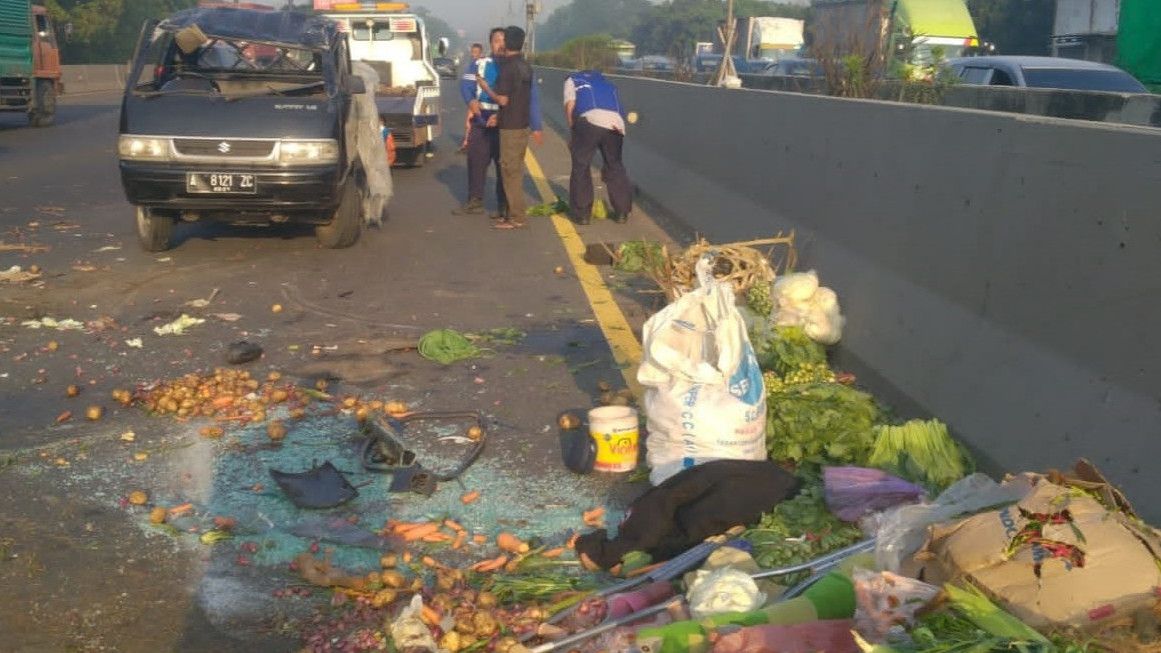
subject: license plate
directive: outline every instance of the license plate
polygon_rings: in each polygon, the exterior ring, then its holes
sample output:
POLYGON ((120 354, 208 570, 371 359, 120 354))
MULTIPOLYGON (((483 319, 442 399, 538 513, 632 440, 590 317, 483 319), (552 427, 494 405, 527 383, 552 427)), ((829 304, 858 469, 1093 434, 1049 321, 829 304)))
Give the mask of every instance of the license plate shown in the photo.
POLYGON ((256 194, 256 183, 254 174, 201 172, 192 172, 187 174, 187 191, 191 193, 234 194, 256 194))

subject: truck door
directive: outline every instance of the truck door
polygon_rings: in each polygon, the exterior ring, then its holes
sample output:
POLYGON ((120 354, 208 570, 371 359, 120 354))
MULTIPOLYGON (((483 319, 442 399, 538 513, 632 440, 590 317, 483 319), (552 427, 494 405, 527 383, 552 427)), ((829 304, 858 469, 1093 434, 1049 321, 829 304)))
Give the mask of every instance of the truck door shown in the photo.
POLYGON ((47 15, 38 12, 33 15, 34 39, 33 58, 34 76, 40 78, 60 79, 60 63, 59 52, 52 23, 47 15))

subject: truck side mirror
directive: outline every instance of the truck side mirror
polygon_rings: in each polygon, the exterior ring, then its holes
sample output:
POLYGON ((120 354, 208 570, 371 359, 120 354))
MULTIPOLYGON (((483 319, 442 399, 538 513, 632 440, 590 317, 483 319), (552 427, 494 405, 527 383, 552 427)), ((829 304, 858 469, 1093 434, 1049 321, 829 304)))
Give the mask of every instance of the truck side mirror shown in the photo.
POLYGON ((364 79, 361 77, 355 76, 350 78, 348 86, 349 88, 349 93, 353 95, 367 94, 366 85, 364 79))
POLYGON ((446 56, 449 48, 450 43, 448 37, 440 37, 437 42, 437 48, 440 56, 446 56))

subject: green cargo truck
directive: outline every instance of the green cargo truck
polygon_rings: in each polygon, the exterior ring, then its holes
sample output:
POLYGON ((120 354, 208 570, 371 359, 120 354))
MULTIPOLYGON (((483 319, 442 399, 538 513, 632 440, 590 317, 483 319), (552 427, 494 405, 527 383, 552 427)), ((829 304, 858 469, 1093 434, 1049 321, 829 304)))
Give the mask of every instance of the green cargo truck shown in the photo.
POLYGON ((1161 4, 1155 0, 1121 0, 1117 44, 1118 52, 1117 65, 1145 84, 1154 92, 1161 92, 1161 4))
POLYGON ((56 98, 61 90, 61 73, 59 53, 52 24, 44 7, 32 5, 30 0, 0 0, 0 111, 17 111, 26 113, 32 126, 40 127, 50 125, 55 118, 56 98))
POLYGON ((936 49, 946 59, 975 53, 981 45, 972 19, 964 0, 812 0, 811 16, 807 23, 807 31, 813 51, 820 54, 839 57, 854 54, 873 60, 921 65, 932 64, 936 49))

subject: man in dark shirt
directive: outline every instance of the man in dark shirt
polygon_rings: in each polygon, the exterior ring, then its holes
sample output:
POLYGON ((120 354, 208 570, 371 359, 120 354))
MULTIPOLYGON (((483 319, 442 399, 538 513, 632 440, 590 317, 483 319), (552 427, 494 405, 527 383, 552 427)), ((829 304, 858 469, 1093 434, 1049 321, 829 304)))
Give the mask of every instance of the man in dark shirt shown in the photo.
POLYGON ((507 56, 501 61, 499 78, 494 89, 489 89, 484 81, 484 88, 499 105, 498 124, 500 132, 500 164, 504 187, 508 202, 508 217, 494 225, 497 229, 514 229, 524 226, 526 215, 526 200, 523 189, 524 160, 529 140, 533 78, 532 68, 524 58, 522 52, 525 39, 525 30, 515 26, 505 28, 505 48, 507 56))

